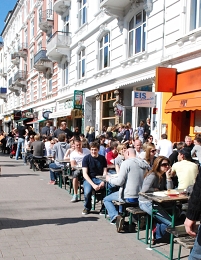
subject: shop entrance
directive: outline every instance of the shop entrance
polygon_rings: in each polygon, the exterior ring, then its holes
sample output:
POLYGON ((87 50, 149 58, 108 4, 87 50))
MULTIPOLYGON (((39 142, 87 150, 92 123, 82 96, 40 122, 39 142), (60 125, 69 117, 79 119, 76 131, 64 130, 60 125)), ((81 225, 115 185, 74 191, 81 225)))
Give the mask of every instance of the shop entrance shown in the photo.
POLYGON ((189 135, 190 129, 190 111, 183 111, 181 112, 173 112, 172 115, 172 136, 171 141, 174 142, 184 141, 186 135, 189 135))

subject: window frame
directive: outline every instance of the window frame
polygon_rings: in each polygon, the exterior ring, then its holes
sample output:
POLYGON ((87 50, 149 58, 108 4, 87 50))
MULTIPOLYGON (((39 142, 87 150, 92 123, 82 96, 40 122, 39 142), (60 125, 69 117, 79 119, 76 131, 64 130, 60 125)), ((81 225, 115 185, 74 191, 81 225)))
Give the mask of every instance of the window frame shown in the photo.
POLYGON ((87 0, 79 0, 78 5, 79 3, 78 11, 79 23, 79 27, 80 27, 87 23, 87 0))
POLYGON ((78 79, 81 79, 85 77, 86 75, 86 48, 84 48, 80 50, 78 54, 78 79), (83 73, 83 63, 84 65, 84 75, 83 75, 82 71, 83 73), (83 54, 84 51, 84 56, 83 54))
POLYGON ((197 0, 196 2, 197 6, 194 6, 195 10, 193 11, 192 9, 193 5, 192 7, 193 0, 189 0, 191 1, 188 1, 188 5, 187 7, 189 11, 188 14, 188 19, 187 17, 188 22, 187 25, 188 23, 187 31, 190 32, 191 32, 200 28, 201 28, 201 0, 197 0))
POLYGON ((69 84, 69 65, 67 61, 63 64, 63 78, 62 76, 63 80, 63 86, 64 86, 69 84))
POLYGON ((34 18, 32 18, 30 22, 30 38, 31 40, 34 36, 34 18))
POLYGON ((140 53, 142 53, 146 51, 147 33, 146 34, 147 19, 147 15, 145 10, 143 9, 139 11, 133 16, 132 17, 128 23, 128 58, 132 57, 140 53), (140 32, 140 44, 138 46, 138 42, 136 41, 136 37, 138 40, 139 35, 136 34, 140 32), (137 21, 137 17, 140 13, 141 15, 141 21, 139 22, 137 21), (133 22, 133 26, 130 30, 132 20, 133 22), (140 47, 140 50, 137 49, 140 47))
POLYGON ((111 41, 110 36, 110 32, 107 32, 99 41, 99 54, 98 69, 100 70, 104 69, 108 67, 110 67, 110 61, 111 63, 110 56, 110 43, 111 41), (106 48, 108 48, 107 55, 107 66, 103 65, 105 64, 105 54, 104 56, 106 48), (108 36, 108 40, 106 43, 105 41, 107 35, 108 36), (103 44, 102 45, 101 47, 101 40, 103 44), (101 54, 102 52, 102 56, 101 54))
POLYGON ((53 89, 53 85, 52 78, 48 79, 47 80, 47 93, 50 94, 51 94, 53 89))
POLYGON ((38 94, 38 99, 42 98, 42 79, 39 75, 38 80, 38 92, 37 90, 38 94))

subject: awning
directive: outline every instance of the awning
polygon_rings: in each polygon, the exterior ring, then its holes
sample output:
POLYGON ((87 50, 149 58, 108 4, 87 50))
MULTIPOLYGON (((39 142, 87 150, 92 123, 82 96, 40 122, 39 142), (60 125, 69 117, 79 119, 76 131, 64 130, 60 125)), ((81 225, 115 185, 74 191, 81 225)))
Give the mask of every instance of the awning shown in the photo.
POLYGON ((29 118, 22 118, 16 121, 17 123, 20 122, 27 120, 29 118))
POLYGON ((33 121, 28 122, 25 124, 32 124, 37 123, 39 122, 35 120, 33 121))
POLYGON ((196 92, 181 94, 175 95, 173 96, 167 101, 165 109, 165 113, 168 113, 181 111, 197 110, 201 110, 201 91, 197 92, 196 92))
POLYGON ((71 115, 72 108, 68 108, 70 109, 61 110, 63 111, 54 112, 49 115, 49 118, 56 118, 68 116, 72 116, 71 115))
POLYGON ((46 121, 48 119, 43 119, 45 118, 41 119, 37 121, 38 123, 46 121))

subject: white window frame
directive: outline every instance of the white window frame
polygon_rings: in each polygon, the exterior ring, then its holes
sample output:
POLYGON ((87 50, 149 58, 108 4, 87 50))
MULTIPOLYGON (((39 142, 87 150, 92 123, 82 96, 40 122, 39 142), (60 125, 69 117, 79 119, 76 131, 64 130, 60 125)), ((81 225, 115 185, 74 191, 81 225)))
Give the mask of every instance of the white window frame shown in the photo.
POLYGON ((31 40, 34 36, 34 17, 30 22, 30 38, 31 40))
POLYGON ((110 33, 108 32, 100 39, 99 44, 99 70, 101 70, 107 67, 110 67, 110 33), (103 65, 105 64, 105 56, 104 54, 107 49, 107 66, 103 65), (107 39, 108 37, 108 40, 109 41, 105 42, 107 39))
POLYGON ((67 60, 63 65, 63 86, 68 85, 69 81, 69 66, 67 60))
POLYGON ((38 99, 42 98, 42 79, 39 75, 38 80, 38 89, 37 93, 38 95, 38 99))
POLYGON ((79 0, 79 16, 78 14, 79 20, 79 27, 80 27, 85 24, 87 23, 87 0, 79 0))
POLYGON ((30 69, 31 71, 34 67, 33 68, 34 64, 34 53, 32 50, 30 53, 30 69))
POLYGON ((33 102, 34 100, 34 86, 32 81, 30 84, 30 102, 33 102))
POLYGON ((65 16, 63 22, 64 20, 63 31, 65 32, 69 32, 69 25, 70 27, 69 20, 69 15, 67 15, 65 16))
POLYGON ((140 10, 142 11, 137 12, 130 20, 128 24, 128 57, 131 57, 139 53, 146 51, 146 37, 147 39, 146 30, 146 18, 147 16, 145 10, 140 10), (137 48, 139 47, 136 43, 136 35, 139 31, 140 33, 140 49, 137 48), (141 22, 136 22, 137 19, 135 18, 141 14, 142 19, 141 22), (130 24, 133 23, 133 28, 130 29, 130 24), (131 36, 132 34, 132 38, 131 36))
POLYGON ((190 32, 197 29, 201 27, 201 0, 193 1, 195 0, 188 0, 187 3, 188 14, 187 21, 188 26, 187 27, 187 31, 190 32), (197 4, 193 6, 193 3, 197 4))
POLYGON ((47 80, 47 93, 50 94, 52 93, 53 85, 52 78, 48 79, 47 80))
POLYGON ((38 44, 37 49, 38 47, 38 51, 40 51, 42 48, 42 42, 41 40, 38 44))
POLYGON ((78 54, 78 79, 81 79, 85 77, 86 75, 86 48, 83 48, 78 54), (84 74, 82 73, 83 69, 83 64, 84 66, 84 74))

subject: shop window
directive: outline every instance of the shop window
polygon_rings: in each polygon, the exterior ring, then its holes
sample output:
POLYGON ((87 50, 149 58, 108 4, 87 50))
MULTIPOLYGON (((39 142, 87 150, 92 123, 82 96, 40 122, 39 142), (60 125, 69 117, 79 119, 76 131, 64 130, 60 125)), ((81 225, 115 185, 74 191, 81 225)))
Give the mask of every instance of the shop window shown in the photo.
POLYGON ((129 57, 131 57, 136 54, 141 52, 145 51, 146 46, 146 31, 145 33, 146 27, 146 12, 143 10, 137 14, 133 17, 129 23, 129 57))
POLYGON ((113 104, 116 99, 115 100, 114 92, 109 92, 101 95, 102 105, 102 126, 110 126, 115 125, 115 117, 113 104))
POLYGON ((78 55, 78 78, 80 79, 84 77, 85 77, 86 72, 85 63, 85 49, 83 49, 83 51, 82 49, 78 55))
POLYGON ((87 21, 87 0, 78 0, 79 2, 79 25, 80 27, 86 23, 87 21))
POLYGON ((101 70, 105 68, 110 66, 110 33, 108 33, 100 40, 99 45, 99 70, 101 70))
POLYGON ((201 0, 191 0, 189 1, 190 7, 189 6, 190 14, 189 16, 190 18, 190 29, 189 27, 190 31, 191 31, 200 27, 201 27, 201 0))

